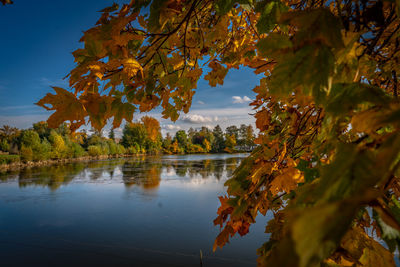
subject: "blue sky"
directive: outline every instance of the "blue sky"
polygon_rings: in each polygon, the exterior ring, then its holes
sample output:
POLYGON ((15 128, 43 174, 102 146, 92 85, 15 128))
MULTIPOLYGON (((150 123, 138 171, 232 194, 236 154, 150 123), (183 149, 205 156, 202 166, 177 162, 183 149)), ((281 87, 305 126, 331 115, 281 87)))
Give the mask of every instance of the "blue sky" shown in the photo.
MULTIPOLYGON (((63 79, 74 66, 73 58, 71 52, 83 45, 77 41, 82 37, 82 32, 92 27, 100 15, 97 11, 109 6, 114 2, 123 3, 125 1, 99 0, 73 0, 65 1, 43 0, 15 0, 13 5, 0 6, 0 63, 0 125, 6 124, 22 128, 28 128, 35 122, 46 119, 51 113, 33 104, 47 93, 52 91, 51 86, 67 87, 67 82, 63 79)), ((165 120, 161 120, 161 125, 164 133, 168 131, 173 132, 179 129, 195 128, 205 125, 212 127, 219 123, 223 128, 227 126, 253 123, 254 119, 249 114, 252 110, 248 105, 250 99, 254 99, 254 94, 251 90, 258 82, 256 75, 249 69, 229 71, 223 86, 213 87, 208 86, 207 81, 199 81, 197 91, 194 97, 191 111, 183 116, 175 123, 165 120)), ((160 119, 159 109, 148 114, 160 119)), ((142 114, 137 114, 134 118, 139 118, 142 114)))

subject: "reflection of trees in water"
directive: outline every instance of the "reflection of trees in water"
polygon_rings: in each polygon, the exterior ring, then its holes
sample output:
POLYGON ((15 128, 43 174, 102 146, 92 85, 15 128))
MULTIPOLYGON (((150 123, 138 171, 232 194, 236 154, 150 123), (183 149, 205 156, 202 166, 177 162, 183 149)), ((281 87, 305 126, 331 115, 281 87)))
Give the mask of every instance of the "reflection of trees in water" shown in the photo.
POLYGON ((227 176, 231 175, 241 160, 240 158, 214 159, 188 160, 184 158, 164 158, 157 156, 147 157, 143 156, 128 159, 124 158, 99 161, 81 162, 48 166, 36 167, 19 171, 8 172, 0 174, 0 180, 18 179, 19 186, 22 187, 38 185, 47 187, 52 190, 56 190, 62 185, 66 185, 74 179, 87 177, 94 180, 104 177, 112 179, 115 173, 117 167, 121 167, 122 173, 122 180, 126 187, 138 186, 143 189, 154 189, 158 187, 160 183, 163 168, 168 172, 174 171, 177 176, 182 177, 188 177, 192 178, 199 175, 205 179, 214 176, 217 180, 221 179, 225 171, 227 176))
POLYGON ((232 157, 233 158, 227 158, 226 161, 226 169, 227 175, 228 177, 232 176, 233 173, 239 164, 241 159, 232 157))
POLYGON ((73 179, 85 169, 85 164, 81 163, 76 163, 74 164, 66 164, 51 166, 52 167, 47 166, 31 168, 25 169, 19 172, 19 176, 18 180, 20 188, 21 187, 36 185, 45 186, 53 190, 57 190, 61 185, 65 185, 72 181, 73 179))
POLYGON ((122 159, 116 159, 97 161, 91 161, 87 163, 87 168, 89 171, 89 176, 91 180, 96 180, 104 176, 106 172, 110 177, 112 179, 114 175, 115 169, 119 166, 123 164, 126 160, 121 158, 122 159))
POLYGON ((169 160, 164 162, 164 166, 168 169, 173 168, 176 174, 181 177, 188 176, 192 178, 199 175, 203 178, 207 178, 213 176, 219 180, 223 175, 226 163, 226 159, 214 159, 192 160, 184 160, 176 159, 174 160, 169 160))
POLYGON ((161 175, 162 163, 160 157, 152 156, 154 157, 149 157, 135 158, 135 160, 126 161, 122 167, 123 181, 126 187, 132 187, 133 185, 137 185, 144 189, 154 189, 158 187, 160 183, 161 175))

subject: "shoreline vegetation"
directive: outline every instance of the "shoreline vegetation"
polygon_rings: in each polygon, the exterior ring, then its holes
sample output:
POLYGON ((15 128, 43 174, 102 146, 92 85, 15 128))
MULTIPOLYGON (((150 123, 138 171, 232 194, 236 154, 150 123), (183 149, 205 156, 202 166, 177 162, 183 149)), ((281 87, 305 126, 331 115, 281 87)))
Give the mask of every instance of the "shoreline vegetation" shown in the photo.
POLYGON ((152 117, 146 116, 139 121, 125 124, 121 138, 117 138, 113 130, 109 130, 108 137, 104 137, 102 132, 96 131, 85 131, 71 132, 68 124, 62 124, 56 129, 49 128, 46 122, 35 123, 32 128, 23 130, 4 125, 0 130, 0 172, 5 171, 64 163, 123 157, 130 157, 140 155, 184 154, 217 153, 231 153, 250 152, 255 146, 255 137, 252 125, 230 126, 223 132, 219 124, 212 129, 203 126, 197 129, 190 128, 188 131, 178 130, 173 137, 168 132, 165 137, 162 136, 159 122, 152 117))

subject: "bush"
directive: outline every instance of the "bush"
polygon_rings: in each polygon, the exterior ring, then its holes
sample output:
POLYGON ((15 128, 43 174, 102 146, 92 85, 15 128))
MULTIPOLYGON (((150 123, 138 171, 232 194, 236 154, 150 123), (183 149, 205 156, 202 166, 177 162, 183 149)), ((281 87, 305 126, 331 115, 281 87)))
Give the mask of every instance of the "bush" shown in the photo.
POLYGON ((1 140, 0 145, 0 149, 1 151, 8 152, 10 148, 10 146, 6 139, 2 139, 4 140, 1 140))
POLYGON ((131 146, 127 148, 127 153, 130 154, 138 154, 138 151, 136 147, 135 146, 131 146))
POLYGON ((88 147, 88 152, 90 156, 98 156, 102 155, 102 150, 101 146, 97 145, 92 145, 88 147))
POLYGON ((71 142, 69 148, 70 152, 72 157, 76 158, 85 156, 86 155, 86 151, 78 144, 73 142, 71 142))
POLYGON ((46 160, 50 158, 51 154, 51 146, 49 142, 45 139, 42 142, 34 147, 32 147, 33 155, 33 160, 37 161, 42 160, 46 160))
POLYGON ((117 147, 117 154, 121 154, 119 155, 124 154, 126 153, 126 151, 125 147, 120 144, 118 144, 117 147))
POLYGON ((65 144, 65 142, 61 135, 57 134, 54 130, 52 130, 49 138, 52 145, 52 157, 55 158, 64 158, 67 154, 67 147, 65 144))
POLYGON ((205 152, 202 146, 201 146, 197 144, 189 144, 187 147, 187 153, 203 153, 205 152))
POLYGON ((109 154, 114 155, 118 154, 117 148, 117 144, 111 140, 110 140, 108 141, 107 142, 108 146, 109 154))
POLYGON ((31 147, 27 147, 23 145, 21 148, 20 153, 21 159, 25 162, 34 160, 33 159, 33 152, 31 147))
POLYGON ((40 138, 37 132, 36 132, 32 130, 26 130, 25 132, 24 130, 21 136, 21 144, 26 147, 34 147, 40 145, 40 138))
POLYGON ((101 146, 100 144, 101 150, 101 154, 104 155, 109 155, 110 153, 109 146, 106 144, 102 144, 101 146))
POLYGON ((0 165, 5 164, 9 164, 13 163, 18 162, 20 161, 20 157, 17 155, 0 155, 0 165))

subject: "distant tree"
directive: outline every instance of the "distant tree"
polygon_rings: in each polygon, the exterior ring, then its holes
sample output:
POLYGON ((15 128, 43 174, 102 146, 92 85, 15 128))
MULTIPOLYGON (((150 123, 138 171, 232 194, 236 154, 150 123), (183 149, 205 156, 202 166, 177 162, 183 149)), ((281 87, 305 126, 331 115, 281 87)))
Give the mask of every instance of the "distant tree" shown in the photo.
POLYGON ((189 142, 193 143, 193 138, 196 132, 192 127, 190 127, 187 134, 189 141, 189 142))
POLYGON ((211 143, 206 139, 204 139, 203 143, 204 151, 207 152, 211 151, 211 143))
POLYGON ((9 143, 13 142, 20 134, 21 132, 22 131, 14 127, 12 127, 8 125, 3 125, 0 129, 0 138, 4 139, 5 138, 8 142, 9 143))
POLYGON ((37 146, 39 146, 41 141, 38 133, 32 130, 24 130, 21 135, 21 139, 20 144, 26 146, 24 147, 29 147, 33 148, 37 146))
POLYGON ((178 153, 180 152, 178 140, 176 138, 175 141, 172 143, 172 147, 171 152, 174 153, 178 153))
POLYGON ((0 151, 7 152, 9 151, 10 147, 9 143, 8 143, 7 139, 3 138, 5 139, 0 139, 0 151))
POLYGON ((63 138, 60 134, 53 130, 52 130, 49 137, 49 140, 52 146, 52 157, 57 158, 64 158, 66 155, 67 151, 67 147, 63 138))
POLYGON ((239 146, 243 146, 245 145, 245 141, 247 132, 247 125, 243 124, 241 124, 238 130, 238 134, 237 143, 239 146))
POLYGON ((110 139, 114 141, 115 141, 115 138, 114 129, 111 129, 109 133, 109 137, 108 135, 109 139, 110 139))
POLYGON ((221 152, 223 151, 225 147, 224 134, 220 126, 218 125, 216 126, 215 126, 212 132, 214 137, 214 139, 212 143, 212 151, 215 152, 221 152))
POLYGON ((147 133, 145 126, 141 123, 137 122, 135 123, 130 123, 125 125, 123 132, 122 140, 122 144, 127 148, 133 146, 139 146, 140 150, 145 148, 146 145, 147 133))
POLYGON ((163 139, 162 144, 163 151, 166 153, 172 153, 171 148, 172 142, 172 138, 170 134, 171 133, 167 133, 165 138, 163 139))
POLYGON ((56 130, 58 134, 60 134, 62 136, 70 136, 71 134, 71 130, 69 124, 65 123, 62 123, 56 130))
POLYGON ((155 142, 159 138, 161 137, 161 132, 160 124, 158 120, 152 117, 148 116, 145 116, 141 118, 141 120, 147 132, 147 136, 150 140, 155 142))
POLYGON ((253 128, 251 125, 248 125, 246 128, 246 133, 244 137, 244 145, 248 147, 250 147, 254 145, 255 136, 253 128))
POLYGON ((236 140, 236 138, 234 134, 228 135, 230 134, 226 134, 225 147, 225 149, 224 150, 229 153, 231 153, 235 152, 236 140))
POLYGON ((175 141, 176 139, 180 147, 185 151, 188 144, 188 137, 185 131, 184 130, 180 130, 176 132, 175 137, 175 141))
POLYGON ((37 132, 38 133, 40 138, 43 139, 45 138, 48 139, 50 135, 51 129, 50 127, 49 129, 47 122, 41 121, 40 122, 34 123, 33 126, 33 130, 37 132))
POLYGON ((230 136, 234 135, 235 136, 235 140, 238 140, 239 138, 239 130, 237 126, 233 125, 228 127, 227 127, 225 131, 226 134, 230 136))

